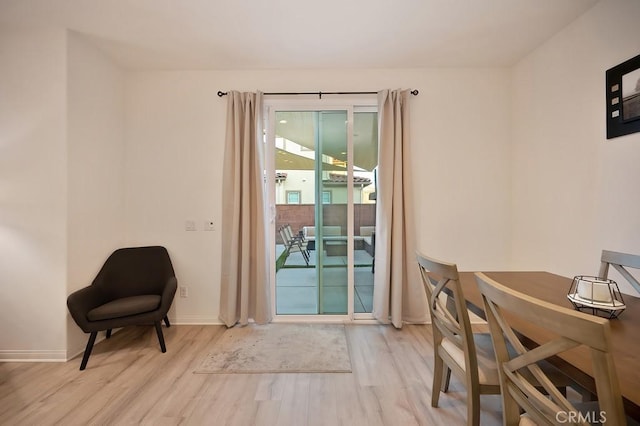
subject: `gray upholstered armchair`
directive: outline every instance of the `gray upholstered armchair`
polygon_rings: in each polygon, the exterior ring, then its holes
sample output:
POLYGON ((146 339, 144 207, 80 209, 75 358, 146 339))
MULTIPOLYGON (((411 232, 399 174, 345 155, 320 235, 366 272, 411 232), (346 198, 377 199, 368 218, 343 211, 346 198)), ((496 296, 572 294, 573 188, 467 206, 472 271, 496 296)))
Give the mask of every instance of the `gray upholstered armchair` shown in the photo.
POLYGON ((168 328, 170 324, 167 315, 177 289, 177 282, 171 261, 166 248, 159 246, 118 249, 110 255, 90 286, 81 289, 68 296, 67 303, 71 315, 79 327, 86 333, 91 333, 85 350, 80 369, 84 370, 93 347, 98 331, 106 330, 106 338, 110 337, 112 329, 132 325, 154 324, 162 352, 166 350, 161 324, 163 320, 168 328))

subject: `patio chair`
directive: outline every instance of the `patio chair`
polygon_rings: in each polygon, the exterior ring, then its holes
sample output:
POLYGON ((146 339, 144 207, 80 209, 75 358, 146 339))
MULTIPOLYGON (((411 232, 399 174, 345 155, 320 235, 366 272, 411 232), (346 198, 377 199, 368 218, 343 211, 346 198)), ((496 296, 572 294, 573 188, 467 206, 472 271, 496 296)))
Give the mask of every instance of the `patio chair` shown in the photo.
POLYGON ((285 247, 285 251, 287 252, 287 256, 292 253, 298 252, 302 254, 304 260, 307 266, 309 265, 310 256, 307 247, 307 243, 302 241, 298 239, 292 239, 284 226, 279 228, 279 232, 282 239, 285 247))
POLYGON ((298 232, 297 234, 294 233, 289 223, 283 226, 283 227, 288 236, 290 240, 295 240, 299 241, 303 244, 307 243, 303 233, 302 232, 298 232))

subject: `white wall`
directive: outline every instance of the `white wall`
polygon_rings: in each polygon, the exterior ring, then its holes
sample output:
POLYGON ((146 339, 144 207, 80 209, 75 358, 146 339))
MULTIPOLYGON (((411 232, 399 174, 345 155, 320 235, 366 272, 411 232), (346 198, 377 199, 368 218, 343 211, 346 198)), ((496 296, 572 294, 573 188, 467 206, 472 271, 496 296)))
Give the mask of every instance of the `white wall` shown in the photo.
POLYGON ((0 359, 64 359, 66 355, 66 330, 65 326, 66 304, 67 205, 66 92, 66 35, 63 30, 43 29, 38 30, 10 28, 0 28, 0 359))
POLYGON ((127 233, 130 244, 162 244, 168 247, 180 284, 189 287, 189 298, 176 297, 172 314, 177 322, 218 323, 220 238, 222 183, 222 164, 227 100, 216 95, 218 90, 308 91, 319 90, 372 90, 401 87, 420 89, 420 95, 411 99, 414 178, 420 249, 439 257, 454 259, 464 268, 504 268, 508 257, 510 212, 509 145, 509 71, 505 69, 434 69, 430 70, 214 71, 142 71, 127 74, 126 97, 126 212, 127 233), (184 231, 184 220, 195 220, 198 231, 184 231), (216 223, 216 231, 203 231, 203 222, 210 219, 216 223))
POLYGON ((513 68, 513 233, 513 267, 523 269, 544 269, 569 276, 598 273, 601 249, 640 253, 640 138, 638 133, 607 140, 605 120, 605 70, 640 54, 640 2, 633 0, 603 0, 513 68))
POLYGON ((86 337, 70 319, 66 306, 66 298, 69 293, 88 284, 110 251, 124 243, 124 73, 79 36, 61 29, 5 28, 0 29, 0 208, 0 306, 2 325, 0 329, 0 359, 42 359, 64 360, 84 348, 86 337))
POLYGON ((206 72, 145 72, 128 74, 126 88, 126 162, 125 179, 127 183, 126 198, 126 231, 131 245, 165 245, 172 259, 179 285, 188 287, 189 298, 176 297, 170 315, 174 321, 184 323, 218 323, 218 318, 220 243, 220 201, 222 192, 221 152, 219 148, 223 144, 225 120, 225 103, 215 95, 217 88, 206 72), (185 231, 185 220, 196 220, 196 231, 185 231), (204 221, 214 220, 216 231, 203 231, 204 221))
MULTIPOLYGON (((67 262, 68 268, 67 293, 89 285, 109 254, 117 248, 125 246, 124 201, 124 72, 77 33, 70 32, 68 36, 67 52, 68 166, 68 253, 67 262)), ((87 337, 67 313, 67 346, 70 357, 84 349, 87 337)))
POLYGON ((491 270, 507 268, 510 248, 510 225, 511 181, 509 161, 510 155, 510 124, 509 120, 510 98, 510 75, 507 69, 446 69, 425 71, 420 88, 420 100, 416 102, 411 125, 412 133, 414 182, 417 206, 418 249, 434 257, 456 262, 460 270, 491 270))

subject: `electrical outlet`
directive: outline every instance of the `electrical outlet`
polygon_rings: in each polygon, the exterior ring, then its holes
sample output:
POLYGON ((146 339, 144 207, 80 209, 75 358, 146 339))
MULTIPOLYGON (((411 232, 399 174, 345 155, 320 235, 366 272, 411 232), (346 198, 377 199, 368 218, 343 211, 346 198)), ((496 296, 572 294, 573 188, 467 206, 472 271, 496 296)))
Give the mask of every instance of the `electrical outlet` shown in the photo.
POLYGON ((195 221, 191 220, 186 220, 185 223, 185 230, 188 231, 194 231, 196 230, 196 226, 195 221))
POLYGON ((214 225, 214 221, 210 220, 209 221, 205 221, 204 226, 204 230, 207 231, 214 231, 215 229, 214 225))
POLYGON ((179 290, 180 294, 180 297, 185 298, 189 297, 188 296, 188 288, 185 286, 180 286, 179 290))

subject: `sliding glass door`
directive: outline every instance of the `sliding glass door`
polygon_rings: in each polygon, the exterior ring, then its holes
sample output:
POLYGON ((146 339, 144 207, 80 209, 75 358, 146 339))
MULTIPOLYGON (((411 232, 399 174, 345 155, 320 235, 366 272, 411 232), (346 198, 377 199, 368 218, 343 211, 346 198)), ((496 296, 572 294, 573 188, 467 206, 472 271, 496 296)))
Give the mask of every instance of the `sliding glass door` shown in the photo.
POLYGON ((371 249, 371 239, 375 234, 375 207, 374 170, 377 159, 377 113, 369 111, 361 112, 350 106, 342 108, 269 108, 268 143, 272 167, 268 174, 275 176, 271 190, 272 221, 273 225, 274 304, 276 316, 305 315, 341 315, 353 317, 354 313, 363 314, 371 311, 371 304, 357 294, 356 287, 372 297, 373 281, 373 253, 371 249), (368 169, 354 165, 354 158, 367 158, 368 169), (361 135, 353 129, 357 127, 366 127, 361 135), (369 143, 354 144, 354 141, 369 139, 369 143))
POLYGON ((353 201, 354 245, 353 249, 354 261, 354 318, 371 318, 373 302, 373 278, 375 271, 375 236, 376 214, 376 188, 378 164, 378 116, 376 107, 360 107, 354 109, 353 120, 353 160, 354 166, 353 189, 353 201))

